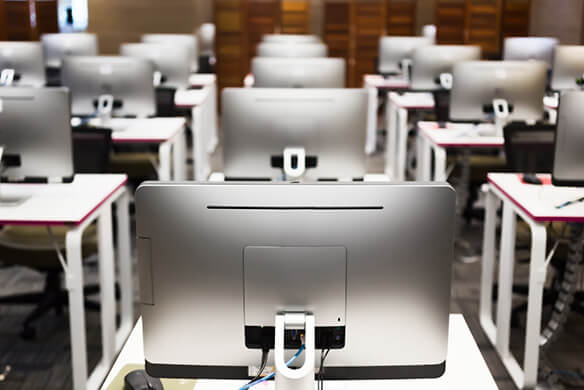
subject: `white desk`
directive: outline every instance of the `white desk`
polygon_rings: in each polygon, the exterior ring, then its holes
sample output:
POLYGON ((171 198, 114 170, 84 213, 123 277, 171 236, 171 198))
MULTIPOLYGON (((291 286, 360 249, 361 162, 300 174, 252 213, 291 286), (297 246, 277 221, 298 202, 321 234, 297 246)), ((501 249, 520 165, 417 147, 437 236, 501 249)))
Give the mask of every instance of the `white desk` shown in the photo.
POLYGON ((401 94, 394 92, 390 92, 388 96, 388 102, 385 113, 387 134, 386 141, 386 159, 385 172, 393 181, 405 181, 406 177, 407 146, 408 136, 408 112, 416 110, 432 110, 435 104, 433 95, 431 93, 411 92, 401 94))
MULTIPOLYGON (((474 125, 468 124, 446 123, 446 128, 440 128, 437 122, 419 122, 418 127, 417 150, 417 181, 446 181, 447 177, 446 156, 446 152, 448 148, 455 148, 467 150, 485 148, 493 148, 500 149, 504 147, 504 138, 501 136, 474 136, 468 133, 472 129, 474 125), (432 176, 431 167, 431 156, 433 151, 435 161, 434 166, 434 173, 432 176)), ((488 124, 481 124, 477 126, 480 131, 492 132, 496 131, 494 125, 488 124)))
POLYGON ((94 118, 89 121, 90 125, 112 128, 112 142, 118 144, 129 143, 140 144, 142 143, 159 144, 159 161, 158 174, 159 180, 167 181, 173 179, 179 181, 186 180, 186 157, 185 118, 112 118, 104 123, 98 118, 94 118))
POLYGON ((363 87, 367 89, 369 93, 368 111, 367 130, 367 134, 365 150, 367 154, 372 154, 376 149, 377 125, 378 94, 378 90, 385 91, 405 90, 409 88, 409 81, 401 77, 395 77, 385 78, 380 75, 366 74, 363 78, 363 87))
POLYGON ((553 124, 557 124, 557 119, 559 104, 559 94, 555 94, 552 96, 544 96, 543 102, 544 104, 544 109, 548 114, 549 120, 548 118, 549 123, 553 124))
POLYGON ((132 293, 132 276, 130 246, 129 198, 125 189, 126 175, 92 175, 84 174, 75 176, 71 184, 0 184, 1 191, 6 195, 22 196, 26 194, 31 197, 19 205, 0 207, 0 225, 66 225, 68 229, 66 236, 66 263, 64 270, 66 287, 68 291, 73 379, 73 389, 97 389, 105 377, 114 360, 116 354, 121 348, 132 328, 133 320, 132 293), (98 225, 99 277, 100 288, 102 345, 102 359, 89 377, 86 352, 86 336, 83 288, 82 239, 83 231, 95 221, 98 225), (118 227, 117 231, 119 280, 121 289, 121 321, 120 328, 116 330, 115 320, 116 316, 114 255, 111 204, 117 204, 118 227))
MULTIPOLYGON (((327 390, 370 389, 386 389, 390 388, 403 389, 464 389, 468 388, 479 389, 498 389, 462 315, 458 314, 451 314, 450 319, 448 351, 446 369, 445 374, 439 378, 433 379, 358 381, 327 381, 325 386, 327 390)), ((144 364, 144 356, 141 318, 136 325, 104 383, 103 389, 105 390, 122 368, 128 364, 144 364)), ((226 380, 200 380, 195 386, 195 390, 232 390, 244 385, 248 381, 226 380)), ((262 386, 257 386, 258 389, 273 389, 273 381, 262 386)))
MULTIPOLYGON (((546 273, 546 222, 556 221, 584 223, 584 203, 574 204, 558 210, 556 206, 568 201, 584 196, 584 188, 555 187, 550 184, 538 186, 522 183, 518 175, 513 173, 501 174, 490 173, 487 178, 489 182, 486 203, 485 227, 484 231, 480 305, 480 323, 489 339, 496 349, 516 385, 520 388, 531 388, 537 384, 542 297, 546 273), (517 215, 528 223, 531 231, 531 249, 525 351, 523 369, 512 355, 509 349, 515 241, 517 215), (495 261, 496 212, 501 201, 503 204, 498 283, 497 323, 493 322, 492 309, 492 295, 495 261)), ((542 179, 549 182, 549 175, 540 175, 542 179)))

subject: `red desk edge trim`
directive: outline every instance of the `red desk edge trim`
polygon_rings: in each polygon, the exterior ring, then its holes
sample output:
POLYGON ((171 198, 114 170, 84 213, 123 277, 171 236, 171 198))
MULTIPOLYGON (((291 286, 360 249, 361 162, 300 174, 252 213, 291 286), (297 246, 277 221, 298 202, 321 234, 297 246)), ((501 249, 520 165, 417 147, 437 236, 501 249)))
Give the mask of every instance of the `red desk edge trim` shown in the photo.
POLYGON ((84 222, 88 217, 92 214, 107 200, 116 192, 126 184, 128 179, 126 175, 126 178, 118 185, 106 196, 95 206, 78 221, 17 221, 0 221, 0 225, 9 225, 32 226, 53 226, 72 225, 77 226, 84 222))
POLYGON ((506 191, 492 179, 491 178, 489 173, 487 176, 489 183, 493 185, 526 214, 533 220, 537 222, 578 222, 576 223, 584 222, 584 217, 565 217, 557 216, 553 217, 549 216, 542 216, 536 217, 531 213, 506 191))

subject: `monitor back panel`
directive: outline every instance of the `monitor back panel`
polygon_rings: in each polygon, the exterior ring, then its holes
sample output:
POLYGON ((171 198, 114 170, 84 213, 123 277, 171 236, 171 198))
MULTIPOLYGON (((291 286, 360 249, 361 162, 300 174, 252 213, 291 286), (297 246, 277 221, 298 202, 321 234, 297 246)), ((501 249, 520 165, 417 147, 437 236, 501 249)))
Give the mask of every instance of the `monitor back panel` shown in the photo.
POLYGON ((294 147, 304 147, 307 156, 316 156, 317 166, 306 170, 305 178, 310 180, 325 179, 345 179, 363 178, 366 172, 366 156, 364 152, 366 133, 368 94, 364 89, 313 89, 235 88, 224 90, 222 94, 224 170, 226 178, 241 179, 278 179, 282 177, 282 169, 272 165, 272 157, 282 157, 285 148, 294 147))
POLYGON ((328 53, 327 46, 323 43, 319 42, 309 43, 301 43, 261 42, 257 47, 257 57, 297 57, 310 58, 327 57, 328 53))
POLYGON ((584 119, 583 106, 584 108, 584 92, 580 91, 571 91, 563 93, 560 99, 560 105, 558 119, 554 158, 554 163, 552 175, 554 184, 560 185, 584 186, 584 131, 582 131, 582 126, 584 119))
POLYGON ((554 62, 551 84, 551 89, 556 91, 581 89, 584 84, 584 46, 577 46, 557 46, 555 51, 554 62))
POLYGON ((419 47, 431 45, 433 44, 432 40, 424 37, 397 37, 390 36, 386 37, 381 37, 379 43, 379 72, 383 74, 393 73, 397 73, 401 72, 400 64, 402 60, 412 58, 414 50, 419 47))
POLYGON ((518 61, 535 60, 545 62, 550 69, 553 64, 554 50, 559 41, 555 38, 541 37, 510 37, 505 39, 504 44, 504 48, 503 59, 506 61, 518 61))
MULTIPOLYGON (((250 257, 256 261, 259 254, 248 254, 249 248, 325 250, 327 261, 346 263, 346 296, 327 295, 315 297, 315 301, 328 300, 331 310, 345 303, 346 338, 344 348, 332 350, 327 359, 327 377, 355 379, 440 376, 443 371, 447 348, 455 195, 451 187, 445 184, 371 184, 367 183, 275 184, 246 183, 236 184, 164 184, 151 182, 141 186, 136 193, 138 246, 145 355, 148 371, 158 376, 236 378, 248 377, 247 366, 259 363, 261 351, 245 348, 244 329, 250 309, 244 307, 247 292, 245 270, 250 257)), ((303 280, 296 273, 287 274, 283 267, 282 282, 303 289, 303 280)), ((315 314, 317 327, 329 317, 318 310, 315 314)), ((327 286, 338 270, 332 270, 321 278, 327 286)), ((280 301, 282 310, 292 306, 295 302, 280 301)), ((258 298, 256 310, 264 308, 264 301, 258 298)), ((297 264, 307 264, 302 254, 297 264)), ((272 291, 272 280, 265 291, 272 291)))
POLYGON ((50 67, 61 67, 63 58, 70 56, 94 56, 98 55, 98 42, 96 34, 86 33, 52 33, 42 35, 41 40, 44 50, 46 65, 50 67))
POLYGON ((252 60, 252 73, 254 77, 254 87, 265 88, 345 88, 345 72, 346 64, 344 59, 338 58, 283 58, 257 57, 252 60))
POLYGON ((16 86, 27 86, 42 87, 46 85, 45 66, 42 45, 38 42, 0 42, 0 72, 4 69, 14 69, 16 77, 14 84, 16 86))

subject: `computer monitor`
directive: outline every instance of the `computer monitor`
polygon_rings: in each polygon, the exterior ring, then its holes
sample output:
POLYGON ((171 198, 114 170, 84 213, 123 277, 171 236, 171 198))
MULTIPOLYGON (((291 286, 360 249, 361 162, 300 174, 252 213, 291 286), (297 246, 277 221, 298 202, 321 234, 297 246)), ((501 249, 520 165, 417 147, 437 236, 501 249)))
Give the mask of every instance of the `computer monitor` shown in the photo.
POLYGON ((107 95, 113 97, 113 108, 111 112, 111 116, 128 117, 148 117, 156 114, 155 94, 153 83, 154 66, 150 61, 140 58, 109 56, 99 56, 95 57, 70 57, 63 60, 62 74, 63 86, 69 87, 71 94, 72 114, 76 116, 90 116, 96 114, 99 98, 107 95))
POLYGON ((196 73, 198 70, 198 44, 197 37, 193 34, 143 34, 140 40, 145 43, 158 43, 172 45, 184 45, 189 49, 191 61, 191 72, 196 73))
POLYGON ((412 75, 410 85, 410 90, 431 91, 444 89, 449 90, 452 86, 452 68, 455 63, 463 61, 477 61, 481 59, 481 46, 447 45, 434 45, 430 46, 423 46, 414 50, 412 58, 412 75))
POLYGON ((64 58, 70 56, 94 56, 98 55, 98 43, 96 34, 86 33, 52 33, 41 35, 41 41, 44 49, 45 61, 46 66, 50 68, 60 68, 64 58))
POLYGON ((263 42, 280 43, 316 43, 321 42, 320 38, 316 35, 300 34, 265 34, 262 38, 263 42))
POLYGON ((379 43, 379 60, 378 69, 380 74, 395 74, 404 73, 405 71, 404 67, 408 68, 412 58, 415 49, 419 47, 432 45, 433 41, 425 37, 411 37, 387 36, 385 37, 381 37, 379 43))
POLYGON ((553 64, 554 50, 559 41, 555 38, 541 37, 511 37, 504 40, 504 50, 503 59, 507 61, 516 61, 535 60, 545 62, 550 69, 553 64))
POLYGON ((0 42, 0 85, 29 86, 41 87, 46 85, 45 69, 42 45, 38 42, 0 42))
POLYGON ((555 52, 551 83, 551 89, 557 91, 576 89, 579 90, 584 87, 584 46, 577 46, 557 46, 555 52))
POLYGON ((228 88, 223 90, 222 99, 223 153, 224 173, 227 180, 253 179, 258 180, 278 180, 285 176, 288 180, 300 177, 309 180, 345 180, 362 179, 366 172, 365 146, 367 123, 368 91, 361 89, 297 89, 257 88, 228 88))
POLYGON ((284 43, 262 42, 257 45, 257 57, 303 57, 307 58, 322 57, 327 57, 328 53, 327 46, 323 43, 319 42, 311 43, 284 43))
POLYGON ((203 23, 199 28, 197 34, 198 42, 200 47, 200 51, 199 55, 213 56, 215 49, 214 49, 216 29, 214 23, 203 23))
POLYGON ((252 73, 254 77, 254 87, 267 88, 345 88, 345 75, 346 63, 344 59, 338 58, 288 58, 266 57, 255 57, 252 61, 252 73))
POLYGON ((189 84, 190 69, 191 63, 190 53, 186 46, 151 43, 125 43, 120 46, 120 54, 123 56, 147 59, 153 63, 155 71, 158 72, 159 82, 159 86, 177 88, 187 88, 189 84))
POLYGON ((536 61, 469 61, 456 63, 453 69, 453 87, 451 92, 450 119, 456 121, 467 121, 476 122, 502 118, 507 122, 516 121, 535 121, 543 119, 543 99, 546 90, 547 74, 547 66, 544 62, 536 61))
POLYGON ((584 152, 584 133, 582 130, 582 124, 584 120, 584 92, 580 91, 567 91, 561 95, 560 100, 555 147, 553 172, 552 173, 552 180, 554 185, 563 186, 584 186, 584 152))
POLYGON ((74 172, 72 148, 72 136, 70 120, 69 92, 63 88, 18 87, 20 88, 0 88, 0 146, 2 150, 2 171, 0 175, 11 180, 59 180, 72 177, 74 172))
MULTIPOLYGON (((455 208, 455 193, 447 183, 418 184, 328 183, 169 183, 149 182, 139 187, 136 194, 137 234, 141 305, 146 371, 155 377, 246 379, 256 374, 264 349, 270 351, 266 366, 272 366, 282 350, 272 353, 269 349, 281 347, 294 350, 299 347, 304 332, 306 349, 331 349, 324 363, 326 379, 349 379, 424 378, 441 376, 446 365, 455 208), (282 335, 282 316, 285 321, 304 316, 306 322, 282 335), (315 341, 307 341, 314 328, 315 341), (315 324, 307 324, 310 315, 315 324)), ((306 358, 308 366, 319 364, 320 352, 313 359, 306 358)))

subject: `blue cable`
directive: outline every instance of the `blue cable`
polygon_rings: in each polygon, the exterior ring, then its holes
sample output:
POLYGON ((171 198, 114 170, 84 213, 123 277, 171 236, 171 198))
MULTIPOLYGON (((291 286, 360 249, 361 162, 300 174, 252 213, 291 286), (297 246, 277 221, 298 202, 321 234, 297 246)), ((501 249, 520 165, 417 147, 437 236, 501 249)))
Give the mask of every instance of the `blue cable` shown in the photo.
MULTIPOLYGON (((254 386, 263 382, 271 379, 275 376, 275 372, 272 373, 254 382, 247 384, 239 389, 240 390, 245 390, 249 389, 254 386)), ((296 353, 285 365, 289 367, 300 355, 304 350, 306 345, 302 344, 300 348, 296 353)))

